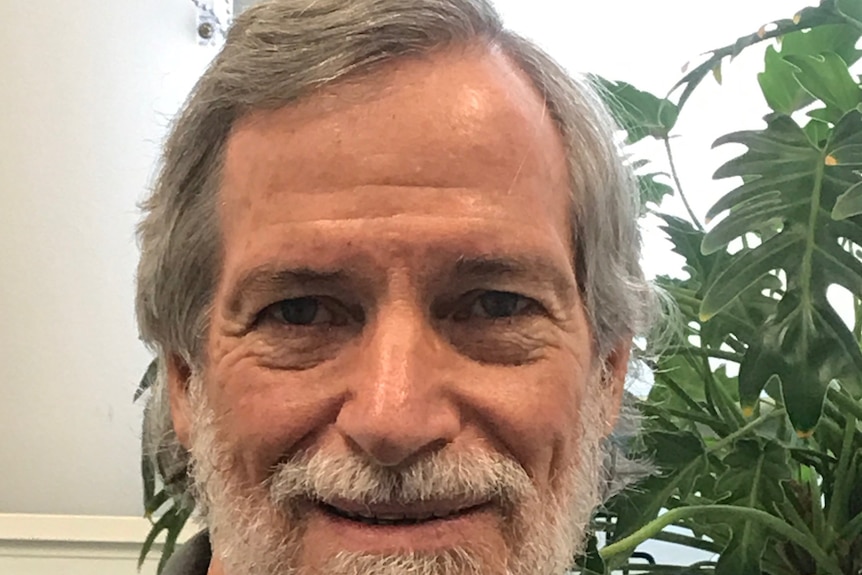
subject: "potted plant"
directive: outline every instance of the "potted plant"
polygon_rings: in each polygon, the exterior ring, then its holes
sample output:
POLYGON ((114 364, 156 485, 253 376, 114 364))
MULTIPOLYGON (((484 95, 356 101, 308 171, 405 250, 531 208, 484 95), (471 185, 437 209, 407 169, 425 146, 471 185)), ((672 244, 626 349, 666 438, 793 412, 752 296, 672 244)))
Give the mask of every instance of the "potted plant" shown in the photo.
POLYGON ((597 518, 596 528, 609 542, 600 551, 594 543, 590 557, 580 563, 585 572, 715 573, 721 575, 800 575, 807 574, 854 575, 862 573, 862 322, 862 96, 859 77, 848 69, 862 54, 856 47, 862 35, 861 0, 826 0, 785 20, 779 20, 710 54, 675 85, 668 97, 657 97, 626 84, 597 79, 632 144, 649 137, 665 144, 675 187, 660 183, 645 161, 638 162, 642 193, 685 266, 681 277, 660 277, 657 281, 678 308, 682 333, 654 359, 655 382, 648 397, 639 402, 646 423, 634 449, 654 462, 659 471, 634 488, 616 496, 597 518), (764 68, 757 78, 770 112, 763 127, 723 135, 714 145, 741 144, 746 150, 717 169, 715 179, 734 178, 735 187, 709 208, 710 226, 702 225, 689 207, 687 219, 660 213, 664 194, 683 194, 670 151, 674 127, 691 94, 711 72, 720 82, 721 66, 749 47, 768 40, 764 68), (647 554, 631 555, 647 539, 667 541, 713 553, 717 560, 690 565, 657 565, 647 554), (831 285, 842 286, 852 294, 856 315, 850 325, 837 313, 826 294, 831 285))

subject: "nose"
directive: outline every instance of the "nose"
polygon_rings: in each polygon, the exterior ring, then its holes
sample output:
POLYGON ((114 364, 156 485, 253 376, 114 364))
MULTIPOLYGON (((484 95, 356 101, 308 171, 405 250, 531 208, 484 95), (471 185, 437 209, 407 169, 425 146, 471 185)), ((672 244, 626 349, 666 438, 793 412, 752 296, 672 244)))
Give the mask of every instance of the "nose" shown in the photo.
POLYGON ((459 433, 461 425, 459 412, 447 393, 447 370, 445 345, 422 314, 405 307, 379 312, 357 354, 357 367, 351 378, 351 392, 336 420, 336 426, 349 442, 378 465, 392 467, 401 465, 421 454, 437 450, 452 442, 459 433))

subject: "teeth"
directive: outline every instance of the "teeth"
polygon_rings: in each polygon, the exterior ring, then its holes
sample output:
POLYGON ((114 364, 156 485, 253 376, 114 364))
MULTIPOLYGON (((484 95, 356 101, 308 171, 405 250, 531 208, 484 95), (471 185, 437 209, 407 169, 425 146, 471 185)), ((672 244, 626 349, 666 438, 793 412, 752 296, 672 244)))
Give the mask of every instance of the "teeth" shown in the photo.
POLYGON ((325 505, 325 507, 335 514, 356 521, 377 525, 383 525, 387 526, 392 525, 415 524, 435 519, 444 519, 459 515, 465 510, 433 512, 417 515, 408 515, 401 513, 394 513, 373 515, 365 513, 356 513, 325 505))

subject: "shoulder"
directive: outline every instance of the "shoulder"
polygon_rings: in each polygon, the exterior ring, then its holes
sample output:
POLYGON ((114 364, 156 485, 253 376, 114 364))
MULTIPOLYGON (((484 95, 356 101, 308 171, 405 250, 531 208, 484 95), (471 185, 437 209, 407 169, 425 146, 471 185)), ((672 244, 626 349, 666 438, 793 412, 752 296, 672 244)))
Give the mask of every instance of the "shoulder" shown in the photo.
POLYGON ((191 539, 180 547, 172 556, 163 570, 162 575, 207 575, 212 553, 208 533, 205 529, 197 534, 191 539))

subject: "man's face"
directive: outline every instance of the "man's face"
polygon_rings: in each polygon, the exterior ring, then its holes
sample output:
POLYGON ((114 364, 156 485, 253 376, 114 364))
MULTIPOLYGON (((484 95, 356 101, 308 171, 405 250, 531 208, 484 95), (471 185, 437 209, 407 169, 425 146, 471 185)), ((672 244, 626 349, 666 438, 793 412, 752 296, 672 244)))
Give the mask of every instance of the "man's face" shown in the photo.
MULTIPOLYGON (((212 573, 474 573, 559 573, 578 547, 582 529, 598 499, 599 443, 614 416, 619 386, 598 381, 603 362, 596 359, 574 272, 567 168, 561 140, 538 95, 501 54, 477 51, 442 53, 422 61, 405 61, 355 85, 343 85, 298 106, 247 115, 235 128, 228 142, 219 207, 223 238, 223 267, 213 303, 204 372, 193 377, 191 399, 177 369, 172 370, 172 402, 178 436, 191 446, 215 547, 212 573)), ((611 372, 620 380, 627 358, 624 348, 612 357, 611 372)))

